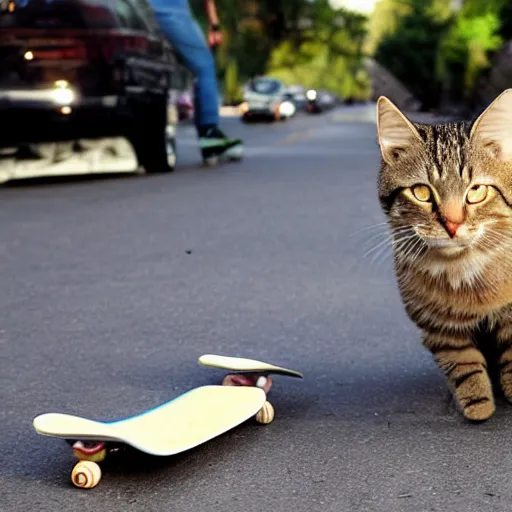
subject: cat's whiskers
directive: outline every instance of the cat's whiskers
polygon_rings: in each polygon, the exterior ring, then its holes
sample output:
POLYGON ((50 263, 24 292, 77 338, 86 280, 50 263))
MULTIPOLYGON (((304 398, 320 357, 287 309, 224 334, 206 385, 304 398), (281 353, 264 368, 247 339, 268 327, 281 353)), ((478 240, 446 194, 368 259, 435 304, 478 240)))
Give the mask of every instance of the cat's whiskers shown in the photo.
POLYGON ((491 229, 487 229, 480 239, 479 248, 491 257, 494 255, 498 255, 502 263, 506 262, 509 267, 510 265, 512 271, 512 238, 510 238, 503 233, 495 231, 491 229))
POLYGON ((399 235, 402 233, 409 231, 411 228, 408 226, 404 226, 396 228, 392 228, 388 226, 385 230, 375 233, 372 234, 370 239, 366 242, 367 244, 373 241, 374 238, 381 237, 388 237, 386 238, 392 237, 395 235, 399 235))
POLYGON ((402 235, 397 238, 392 238, 390 247, 393 249, 394 254, 400 255, 407 251, 410 246, 415 244, 418 238, 416 234, 412 233, 407 234, 409 235, 402 235))
POLYGON ((379 260, 385 261, 392 253, 392 237, 388 229, 386 232, 373 234, 371 238, 361 245, 361 251, 363 260, 370 256, 371 256, 370 261, 372 264, 379 260))
POLYGON ((482 235, 481 236, 483 237, 491 235, 498 241, 503 244, 507 244, 507 241, 511 246, 512 244, 512 232, 511 234, 507 234, 502 231, 495 229, 491 227, 486 227, 488 228, 485 228, 482 235))
POLYGON ((384 246, 384 247, 391 242, 391 238, 388 236, 383 240, 380 241, 380 242, 373 246, 369 249, 363 254, 363 258, 365 258, 372 254, 380 248, 384 246))
POLYGON ((411 253, 417 249, 421 250, 426 244, 421 236, 418 232, 418 228, 426 227, 424 224, 417 224, 414 226, 407 226, 405 229, 408 236, 403 236, 403 232, 394 237, 395 242, 394 247, 397 257, 407 258, 411 253))
POLYGON ((414 245, 414 252, 411 251, 412 255, 408 255, 410 259, 410 265, 413 265, 417 263, 417 262, 424 253, 425 251, 428 247, 424 240, 420 237, 418 237, 419 244, 414 245))
POLYGON ((385 222, 378 223, 374 225, 368 226, 365 227, 361 229, 350 234, 349 237, 350 238, 362 233, 372 230, 378 230, 380 229, 387 230, 387 229, 389 225, 389 221, 385 221, 385 222))
MULTIPOLYGON (((374 246, 369 248, 364 254, 364 258, 369 258, 370 263, 374 266, 379 266, 390 259, 391 259, 394 253, 394 246, 396 243, 389 235, 383 240, 374 246)), ((402 243, 408 242, 407 240, 403 240, 402 243)))
POLYGON ((370 260, 370 263, 377 266, 382 264, 383 263, 389 258, 391 257, 393 253, 391 249, 391 245, 383 245, 380 249, 373 254, 370 260))
POLYGON ((416 228, 426 227, 423 223, 413 226, 408 225, 402 226, 393 226, 388 224, 384 232, 374 233, 369 241, 364 245, 363 249, 366 249, 363 255, 363 259, 371 256, 370 261, 373 264, 381 264, 394 254, 398 257, 402 257, 405 253, 412 261, 416 261, 422 253, 426 245, 419 234, 417 232, 416 228))
POLYGON ((387 230, 386 232, 373 235, 371 239, 366 243, 363 249, 369 245, 372 244, 366 251, 362 257, 365 257, 371 254, 376 250, 389 242, 391 246, 393 242, 393 235, 399 235, 406 232, 410 230, 410 227, 402 227, 400 228, 391 230, 387 230), (372 243, 380 237, 384 237, 384 239, 379 241, 378 243, 374 245, 372 243))
POLYGON ((398 257, 402 257, 406 254, 408 250, 411 245, 415 244, 419 237, 415 234, 410 234, 407 236, 403 236, 393 241, 393 246, 394 250, 398 257))

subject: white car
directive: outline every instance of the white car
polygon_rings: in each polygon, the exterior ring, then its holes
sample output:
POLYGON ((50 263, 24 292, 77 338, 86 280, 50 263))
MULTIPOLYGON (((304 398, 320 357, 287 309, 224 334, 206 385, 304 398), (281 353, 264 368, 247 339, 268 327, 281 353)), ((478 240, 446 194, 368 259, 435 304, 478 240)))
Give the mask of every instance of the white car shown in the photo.
POLYGON ((244 93, 244 102, 240 105, 240 109, 243 121, 258 117, 270 118, 276 120, 291 118, 296 112, 296 108, 294 102, 290 101, 287 88, 284 83, 277 79, 269 77, 262 77, 251 80, 246 86, 244 93))

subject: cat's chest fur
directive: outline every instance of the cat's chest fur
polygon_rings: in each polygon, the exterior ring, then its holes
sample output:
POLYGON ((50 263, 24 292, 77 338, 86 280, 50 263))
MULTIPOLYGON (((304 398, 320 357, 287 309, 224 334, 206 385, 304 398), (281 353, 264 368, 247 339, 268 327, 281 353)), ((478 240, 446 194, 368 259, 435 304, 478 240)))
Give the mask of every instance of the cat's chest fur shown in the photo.
POLYGON ((512 304, 512 281, 505 276, 511 275, 509 267, 498 260, 492 261, 475 260, 450 264, 432 261, 422 266, 409 267, 398 264, 396 268, 400 292, 407 311, 413 320, 420 324, 432 324, 459 327, 465 326, 470 327, 486 319, 493 323, 499 319, 502 311, 507 305, 512 304))

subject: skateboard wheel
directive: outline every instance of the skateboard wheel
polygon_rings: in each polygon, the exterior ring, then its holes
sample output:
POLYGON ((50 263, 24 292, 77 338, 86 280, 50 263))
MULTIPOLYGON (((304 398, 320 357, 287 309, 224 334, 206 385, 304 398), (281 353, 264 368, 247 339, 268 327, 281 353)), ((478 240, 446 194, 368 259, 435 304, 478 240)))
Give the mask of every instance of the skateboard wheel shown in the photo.
POLYGON ((76 487, 87 489, 93 488, 98 485, 101 479, 101 469, 97 463, 90 461, 79 461, 72 470, 71 479, 76 487))
POLYGON ((258 423, 263 424, 269 424, 273 421, 275 413, 272 405, 270 402, 266 401, 261 409, 257 413, 255 418, 258 423))

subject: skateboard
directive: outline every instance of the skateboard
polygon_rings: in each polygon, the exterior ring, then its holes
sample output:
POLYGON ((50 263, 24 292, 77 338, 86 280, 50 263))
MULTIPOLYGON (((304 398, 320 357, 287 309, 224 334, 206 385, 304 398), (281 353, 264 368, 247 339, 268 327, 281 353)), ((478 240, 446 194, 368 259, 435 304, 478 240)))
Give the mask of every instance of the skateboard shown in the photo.
POLYGON ((38 434, 62 439, 72 446, 73 453, 78 460, 71 473, 71 480, 76 487, 91 489, 99 484, 102 474, 100 464, 109 456, 129 446, 147 454, 155 456, 171 456, 189 450, 225 433, 253 417, 260 424, 270 424, 274 417, 273 408, 265 398, 270 387, 269 382, 264 376, 270 373, 278 373, 302 377, 300 373, 252 360, 207 355, 200 358, 201 364, 238 372, 251 372, 244 375, 228 375, 223 381, 223 385, 208 385, 195 388, 166 403, 133 416, 114 421, 98 421, 73 415, 57 413, 47 413, 37 416, 33 421, 34 428, 38 434))

